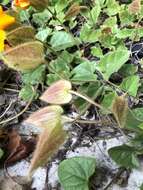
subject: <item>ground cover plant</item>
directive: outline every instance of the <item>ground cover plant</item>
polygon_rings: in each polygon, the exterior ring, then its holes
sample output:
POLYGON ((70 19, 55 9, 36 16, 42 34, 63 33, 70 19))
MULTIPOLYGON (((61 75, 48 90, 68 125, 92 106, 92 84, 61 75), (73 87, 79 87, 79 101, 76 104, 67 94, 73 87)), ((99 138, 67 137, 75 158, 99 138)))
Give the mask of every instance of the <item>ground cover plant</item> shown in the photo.
MULTIPOLYGON (((142 105, 143 87, 143 61, 142 63, 143 51, 142 41, 143 35, 143 25, 142 21, 143 13, 143 0, 100 0, 96 1, 92 0, 88 1, 84 0, 44 0, 40 1, 36 0, 13 0, 15 1, 2 0, 0 10, 0 48, 1 68, 0 72, 1 92, 4 93, 9 92, 16 93, 16 97, 24 104, 16 114, 9 114, 10 104, 7 106, 1 103, 1 108, 0 123, 1 127, 0 136, 2 140, 7 138, 12 139, 13 146, 9 147, 9 155, 2 144, 0 151, 1 161, 6 165, 12 163, 25 157, 34 150, 34 142, 28 142, 30 146, 26 146, 20 136, 14 131, 8 135, 5 128, 19 118, 27 124, 32 124, 42 130, 37 141, 35 149, 29 170, 29 178, 31 179, 34 172, 37 168, 46 165, 70 137, 70 130, 63 127, 71 124, 71 128, 79 124, 88 131, 89 126, 93 128, 98 126, 101 131, 106 127, 110 137, 118 135, 123 136, 125 143, 119 146, 115 146, 109 149, 108 153, 111 159, 115 161, 120 168, 129 170, 140 167, 140 159, 143 153, 143 109, 142 105), (110 128, 114 130, 114 134, 110 134, 110 128), (87 113, 95 118, 86 117, 87 113), (21 151, 20 147, 24 147, 24 152, 21 151), (13 141, 13 135, 17 142, 13 141), (24 115, 27 110, 30 111, 24 115), (74 112, 77 115, 70 114, 74 112)), ((94 189, 91 184, 91 178, 97 173, 96 168, 96 162, 94 158, 86 157, 75 157, 60 162, 58 170, 59 180, 64 190, 94 189)), ((106 140, 106 133, 104 137, 106 140)))

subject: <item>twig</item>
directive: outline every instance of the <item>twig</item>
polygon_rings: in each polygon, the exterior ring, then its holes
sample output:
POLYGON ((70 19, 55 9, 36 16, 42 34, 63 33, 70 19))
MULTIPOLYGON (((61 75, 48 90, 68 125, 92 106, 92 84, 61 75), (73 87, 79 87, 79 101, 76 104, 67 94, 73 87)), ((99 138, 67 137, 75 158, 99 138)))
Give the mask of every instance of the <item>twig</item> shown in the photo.
MULTIPOLYGON (((12 117, 7 119, 0 122, 0 125, 7 123, 19 117, 20 116, 27 110, 31 103, 33 99, 34 96, 34 92, 33 94, 31 98, 25 107, 21 112, 16 115, 12 117)), ((33 87, 33 93, 34 91, 34 89, 33 87)))
POLYGON ((11 101, 9 105, 4 112, 0 115, 0 120, 3 116, 4 118, 4 116, 10 108, 13 103, 13 101, 11 101))
POLYGON ((125 168, 119 168, 119 170, 115 176, 113 178, 107 185, 103 190, 108 190, 111 185, 116 181, 116 179, 120 177, 125 170, 125 168))

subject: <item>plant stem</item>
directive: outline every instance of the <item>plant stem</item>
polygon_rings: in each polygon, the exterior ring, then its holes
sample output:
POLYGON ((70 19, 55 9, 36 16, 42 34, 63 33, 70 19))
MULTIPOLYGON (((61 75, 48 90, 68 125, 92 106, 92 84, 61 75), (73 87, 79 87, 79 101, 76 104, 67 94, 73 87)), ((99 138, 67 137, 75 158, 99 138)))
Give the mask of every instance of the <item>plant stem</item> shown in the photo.
POLYGON ((99 104, 95 102, 90 98, 85 95, 82 94, 78 92, 71 90, 70 89, 70 93, 77 96, 82 98, 83 99, 87 101, 91 104, 92 104, 101 109, 103 109, 107 111, 111 111, 109 110, 106 108, 105 108, 99 104))
MULTIPOLYGON (((35 94, 33 94, 31 98, 28 102, 24 109, 16 115, 12 117, 7 119, 0 122, 0 125, 7 123, 19 117, 20 116, 27 110, 31 103, 33 99, 34 95, 35 94)), ((33 87, 33 91, 34 93, 34 88, 33 87)))
MULTIPOLYGON (((105 108, 99 104, 95 102, 90 98, 85 95, 83 95, 78 92, 71 90, 70 89, 70 93, 77 96, 82 98, 90 103, 94 105, 100 109, 105 110, 108 112, 111 112, 111 110, 110 110, 106 108, 105 108)), ((126 133, 125 135, 121 128, 120 124, 116 118, 115 118, 118 125, 118 129, 120 132, 124 137, 127 141, 129 140, 127 136, 126 137, 126 133)), ((77 119, 74 120, 77 121, 77 119)))
POLYGON ((75 122, 85 124, 93 124, 102 125, 100 124, 105 125, 109 125, 109 126, 113 124, 108 121, 104 121, 92 120, 80 120, 78 119, 73 122, 75 122))

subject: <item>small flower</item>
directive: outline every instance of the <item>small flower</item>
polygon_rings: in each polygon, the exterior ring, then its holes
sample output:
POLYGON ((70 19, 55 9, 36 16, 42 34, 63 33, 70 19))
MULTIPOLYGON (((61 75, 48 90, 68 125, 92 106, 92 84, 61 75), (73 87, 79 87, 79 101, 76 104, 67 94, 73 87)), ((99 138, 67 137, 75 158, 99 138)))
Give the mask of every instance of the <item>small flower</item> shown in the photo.
POLYGON ((3 10, 1 5, 0 7, 0 30, 4 30, 5 29, 9 26, 13 24, 15 22, 15 18, 9 15, 7 15, 3 10))
POLYGON ((27 8, 30 4, 30 1, 28 0, 14 0, 14 4, 13 2, 14 5, 23 9, 27 8))

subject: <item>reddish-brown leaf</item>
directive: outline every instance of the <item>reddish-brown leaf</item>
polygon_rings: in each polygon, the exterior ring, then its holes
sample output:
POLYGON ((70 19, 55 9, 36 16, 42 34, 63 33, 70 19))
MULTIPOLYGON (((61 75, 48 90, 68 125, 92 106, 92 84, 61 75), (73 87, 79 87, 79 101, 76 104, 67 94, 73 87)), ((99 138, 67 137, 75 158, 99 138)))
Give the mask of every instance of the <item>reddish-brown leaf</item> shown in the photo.
POLYGON ((66 19, 70 19, 72 17, 77 16, 80 12, 81 10, 85 10, 89 9, 85 6, 81 6, 76 3, 75 3, 72 5, 71 6, 66 13, 65 18, 66 19))
POLYGON ((128 9, 129 7, 129 12, 133 14, 139 13, 141 9, 141 0, 133 0, 133 2, 129 5, 128 9))
POLYGON ((72 98, 72 96, 70 92, 70 91, 72 87, 70 82, 66 80, 60 80, 56 82, 49 87, 43 94, 40 98, 42 100, 48 103, 53 104, 65 104, 70 102, 72 98))
POLYGON ((9 137, 8 143, 6 147, 7 152, 8 156, 5 161, 6 166, 7 165, 10 165, 16 162, 16 161, 20 161, 22 159, 26 158, 34 149, 36 143, 36 139, 34 138, 33 138, 26 140, 21 138, 21 137, 16 130, 12 130, 12 131, 8 133, 8 139, 9 137))

